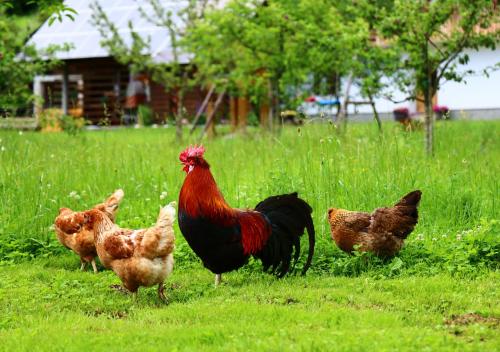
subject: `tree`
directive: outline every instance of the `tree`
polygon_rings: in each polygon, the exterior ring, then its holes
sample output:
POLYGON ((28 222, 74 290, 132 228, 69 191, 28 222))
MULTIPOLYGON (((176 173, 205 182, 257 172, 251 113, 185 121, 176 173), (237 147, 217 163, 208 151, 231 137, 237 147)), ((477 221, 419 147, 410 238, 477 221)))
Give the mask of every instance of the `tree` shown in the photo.
POLYGON ((442 84, 446 81, 454 81, 459 82, 474 72, 468 71, 460 71, 460 66, 465 64, 470 60, 464 49, 478 50, 484 48, 494 49, 500 38, 500 30, 492 30, 492 24, 499 22, 499 12, 490 0, 419 0, 411 1, 395 0, 393 8, 389 11, 384 10, 379 14, 382 19, 378 25, 379 32, 387 42, 391 46, 399 52, 401 56, 396 73, 393 77, 398 86, 407 93, 409 100, 421 99, 422 94, 425 107, 426 150, 429 155, 433 155, 433 114, 432 99, 442 84))
POLYGON ((301 24, 294 14, 296 1, 251 1, 233 0, 220 9, 213 9, 205 14, 204 18, 196 22, 189 28, 186 46, 194 55, 193 60, 202 75, 210 82, 224 81, 232 92, 250 97, 254 101, 271 105, 267 127, 272 128, 273 120, 280 115, 281 106, 290 102, 295 96, 292 88, 303 82, 306 75, 305 52, 298 53, 299 45, 295 37, 301 24))
MULTIPOLYGON (((25 45, 25 38, 37 27, 32 28, 24 26, 17 20, 17 17, 7 14, 14 10, 13 5, 9 2, 1 2, 0 8, 0 112, 5 115, 15 115, 19 113, 24 113, 35 98, 30 88, 32 82, 35 75, 39 74, 57 65, 59 62, 54 59, 54 55, 57 51, 66 49, 69 47, 51 46, 41 51, 32 46, 25 45)), ((42 16, 40 19, 40 23, 46 17, 42 16)), ((49 4, 49 0, 45 1, 49 4)), ((39 26, 39 22, 35 23, 39 26)))
POLYGON ((250 97, 253 101, 271 105, 267 126, 272 129, 273 121, 280 116, 280 111, 283 106, 292 107, 301 102, 306 88, 312 80, 314 88, 333 94, 337 93, 339 86, 339 77, 344 71, 346 61, 351 57, 352 39, 348 36, 359 31, 359 27, 347 27, 343 25, 341 16, 335 8, 332 0, 270 1, 252 1, 232 0, 223 8, 208 12, 204 18, 198 21, 189 29, 186 44, 190 52, 194 53, 193 59, 202 74, 211 81, 224 80, 233 92, 250 97))
POLYGON ((110 53, 121 63, 130 66, 132 72, 146 72, 150 74, 153 80, 162 84, 166 92, 176 90, 176 102, 177 110, 175 114, 177 140, 182 140, 182 121, 184 117, 184 100, 187 90, 193 86, 197 81, 195 68, 191 62, 186 62, 186 53, 180 43, 185 34, 185 30, 191 23, 203 15, 208 2, 202 1, 189 0, 185 9, 175 15, 162 5, 160 0, 147 0, 153 11, 150 15, 141 6, 139 10, 143 18, 152 24, 166 29, 170 40, 171 57, 168 62, 155 60, 150 54, 153 52, 149 38, 145 38, 138 34, 131 22, 129 22, 129 28, 132 44, 127 46, 125 38, 119 32, 114 23, 110 21, 107 15, 98 3, 93 3, 93 21, 98 27, 103 39, 101 44, 109 49, 110 53), (180 24, 173 18, 177 16, 181 19, 180 24))

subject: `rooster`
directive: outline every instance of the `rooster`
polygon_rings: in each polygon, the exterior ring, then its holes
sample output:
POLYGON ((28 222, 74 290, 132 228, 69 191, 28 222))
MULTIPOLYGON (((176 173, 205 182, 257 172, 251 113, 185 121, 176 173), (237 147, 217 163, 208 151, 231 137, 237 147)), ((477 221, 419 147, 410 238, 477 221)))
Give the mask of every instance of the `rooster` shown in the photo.
POLYGON ((158 297, 165 302, 164 285, 164 280, 172 272, 174 263, 173 254, 175 246, 175 239, 173 227, 176 212, 174 207, 175 201, 161 209, 155 226, 145 229, 135 230, 123 229, 113 223, 107 214, 97 209, 93 209, 84 213, 85 223, 93 225, 96 247, 101 263, 107 268, 111 268, 121 280, 124 287, 136 297, 138 288, 142 286, 149 287, 158 284, 158 297))
POLYGON ((215 274, 215 285, 218 286, 222 278, 222 274, 242 267, 252 255, 262 261, 264 271, 273 273, 280 277, 286 275, 294 266, 300 255, 300 238, 307 228, 309 240, 308 256, 302 271, 303 275, 310 266, 314 252, 315 232, 311 216, 312 208, 294 193, 269 197, 258 204, 254 210, 233 209, 227 204, 211 173, 209 164, 204 158, 205 148, 193 146, 188 148, 179 155, 186 175, 179 197, 178 221, 181 232, 189 245, 202 261, 204 266, 215 274))
POLYGON ((340 249, 349 253, 353 252, 356 248, 364 252, 371 252, 380 257, 391 257, 397 254, 403 246, 404 241, 413 230, 418 221, 418 212, 417 207, 421 198, 421 191, 417 190, 408 194, 392 207, 384 208, 378 208, 373 213, 358 212, 332 208, 328 210, 328 217, 331 229, 332 238, 340 249))
MULTIPOLYGON (((97 267, 95 261, 97 254, 94 242, 94 232, 92 227, 88 225, 84 227, 84 219, 81 213, 75 212, 68 208, 61 208, 58 215, 55 220, 54 227, 57 237, 60 243, 80 256, 81 266, 81 270, 85 269, 86 265, 90 262, 95 273, 97 273, 97 267)), ((124 195, 123 190, 117 190, 103 203, 96 205, 93 209, 98 209, 106 213, 111 220, 114 221, 117 209, 124 195)))

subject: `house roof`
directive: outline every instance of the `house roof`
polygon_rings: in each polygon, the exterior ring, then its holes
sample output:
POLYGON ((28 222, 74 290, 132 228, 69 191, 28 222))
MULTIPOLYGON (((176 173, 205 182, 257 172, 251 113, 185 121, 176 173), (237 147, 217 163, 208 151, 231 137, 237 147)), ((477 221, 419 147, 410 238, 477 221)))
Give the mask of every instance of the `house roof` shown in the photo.
MULTIPOLYGON (((164 27, 156 26, 143 17, 139 10, 140 6, 146 14, 153 16, 154 12, 149 1, 129 0, 66 0, 65 5, 76 10, 78 13, 73 21, 65 16, 62 22, 54 21, 50 26, 47 20, 28 41, 28 45, 32 44, 39 49, 44 49, 51 45, 62 45, 66 43, 73 45, 69 51, 56 53, 56 57, 62 60, 111 57, 108 50, 100 45, 102 38, 96 26, 92 22, 92 10, 90 5, 95 2, 99 3, 103 10, 115 25, 127 45, 130 45, 132 41, 128 25, 129 21, 133 24, 134 30, 145 39, 149 38, 151 45, 150 55, 159 62, 167 62, 172 60, 172 56, 168 30, 164 27)), ((172 18, 175 23, 182 26, 182 21, 177 13, 186 6, 189 1, 183 0, 159 0, 163 7, 172 12, 172 18)), ((189 62, 189 55, 181 55, 180 62, 189 62)))

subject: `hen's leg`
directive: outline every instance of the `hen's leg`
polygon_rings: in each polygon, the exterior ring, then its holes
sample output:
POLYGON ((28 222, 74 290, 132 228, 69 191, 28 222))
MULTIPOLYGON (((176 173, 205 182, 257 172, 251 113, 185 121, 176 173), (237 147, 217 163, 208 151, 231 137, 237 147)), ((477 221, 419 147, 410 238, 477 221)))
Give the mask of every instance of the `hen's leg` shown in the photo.
POLYGON ((84 271, 87 264, 87 262, 82 259, 81 260, 81 265, 80 270, 83 271, 84 271))
POLYGON ((161 301, 168 303, 168 301, 164 292, 165 287, 163 282, 158 285, 158 295, 161 301))
POLYGON ((215 287, 218 287, 222 281, 222 275, 220 274, 216 274, 215 277, 215 287))
POLYGON ((95 274, 96 273, 97 275, 98 271, 96 265, 95 259, 92 259, 91 263, 93 268, 95 274))

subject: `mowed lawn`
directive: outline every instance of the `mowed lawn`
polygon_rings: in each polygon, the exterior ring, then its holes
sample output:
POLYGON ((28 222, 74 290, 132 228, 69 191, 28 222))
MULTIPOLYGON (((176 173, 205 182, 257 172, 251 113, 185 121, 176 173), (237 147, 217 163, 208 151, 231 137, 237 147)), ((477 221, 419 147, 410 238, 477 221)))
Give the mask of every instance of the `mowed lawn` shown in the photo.
POLYGON ((123 227, 141 228, 154 223, 160 206, 176 199, 184 177, 177 155, 193 140, 177 143, 172 129, 132 129, 81 133, 76 135, 0 131, 0 350, 275 350, 367 350, 424 350, 489 351, 500 350, 499 225, 500 122, 453 121, 436 124, 436 157, 430 158, 423 153, 423 132, 404 133, 397 124, 385 123, 382 136, 372 124, 350 124, 346 135, 339 135, 329 123, 286 128, 278 135, 262 135, 251 129, 246 136, 224 136, 205 143, 212 172, 227 201, 235 207, 252 207, 268 195, 296 191, 313 206, 317 243, 313 266, 305 277, 293 275, 280 280, 261 272, 260 264, 253 261, 240 271, 225 275, 225 283, 215 290, 211 273, 204 269, 184 241, 177 227, 176 268, 167 283, 170 305, 159 303, 154 288, 140 290, 138 301, 108 288, 119 281, 111 271, 79 272, 79 259, 57 243, 51 226, 60 206, 81 210, 93 206, 119 187, 126 192, 116 221, 123 227), (330 206, 368 211, 394 202, 413 189, 423 190, 419 223, 399 256, 386 262, 364 255, 348 256, 332 245, 325 213, 330 206))

